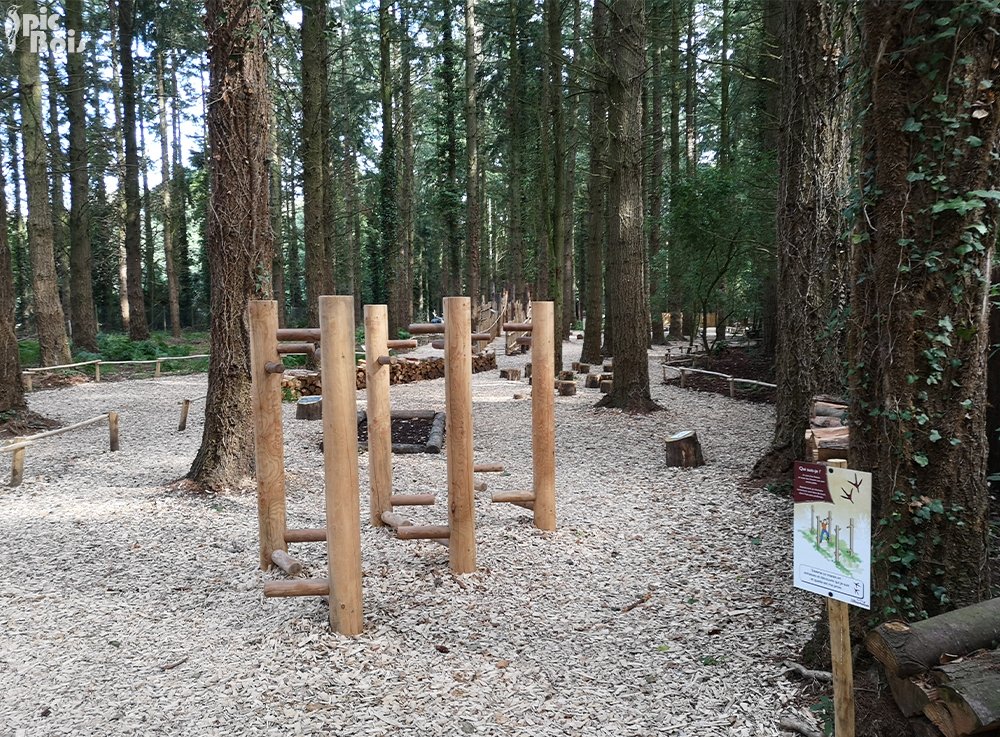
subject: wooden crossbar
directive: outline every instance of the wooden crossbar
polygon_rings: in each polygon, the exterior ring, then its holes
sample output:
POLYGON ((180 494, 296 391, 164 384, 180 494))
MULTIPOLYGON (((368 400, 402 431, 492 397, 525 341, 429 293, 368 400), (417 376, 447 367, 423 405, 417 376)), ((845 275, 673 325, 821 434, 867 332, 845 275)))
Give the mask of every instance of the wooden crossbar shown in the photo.
POLYGON ((321 330, 318 328, 279 328, 276 332, 277 341, 308 342, 319 342, 321 339, 321 330))
POLYGON ((479 473, 502 473, 506 468, 501 464, 482 463, 474 465, 474 472, 479 473))
POLYGON ((423 539, 445 539, 450 537, 451 532, 449 525, 425 525, 419 526, 413 525, 396 527, 397 538, 402 539, 410 540, 423 539))
POLYGON ((395 340, 387 340, 387 347, 390 349, 415 349, 418 345, 418 341, 411 339, 399 339, 395 340))
POLYGON ((407 330, 411 335, 426 335, 443 334, 445 331, 445 327, 444 323, 417 323, 408 325, 407 330))
POLYGON ((436 498, 434 494, 395 494, 390 496, 390 504, 393 506, 430 506, 436 504, 436 498))
POLYGON ((301 596, 328 596, 330 589, 329 579, 312 579, 281 581, 267 581, 264 585, 264 596, 268 598, 294 597, 301 596))
POLYGON ((285 542, 294 543, 317 542, 325 542, 327 538, 327 533, 325 528, 305 528, 301 529, 286 529, 284 535, 285 542))
POLYGON ((496 492, 492 495, 492 501, 495 503, 535 502, 535 493, 532 491, 502 491, 496 492))
POLYGON ((532 332, 534 326, 530 323, 503 323, 503 330, 506 332, 532 332))
POLYGON ((316 353, 315 345, 311 343, 282 343, 277 346, 277 353, 282 355, 295 354, 303 354, 312 355, 316 353))

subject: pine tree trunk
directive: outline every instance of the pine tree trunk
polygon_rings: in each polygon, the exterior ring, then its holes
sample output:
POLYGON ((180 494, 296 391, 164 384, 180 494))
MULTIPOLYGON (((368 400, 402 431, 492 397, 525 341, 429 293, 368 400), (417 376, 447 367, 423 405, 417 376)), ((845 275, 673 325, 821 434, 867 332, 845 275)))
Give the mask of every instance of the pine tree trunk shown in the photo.
MULTIPOLYGON (((121 184, 125 179, 124 162, 124 149, 120 60, 118 0, 109 0, 109 22, 111 26, 111 59, 112 63, 111 76, 112 106, 114 122, 113 133, 115 155, 114 168, 116 177, 121 184)), ((130 331, 130 312, 128 292, 128 278, 124 226, 124 187, 119 185, 114 194, 113 216, 114 238, 118 252, 118 298, 122 329, 125 333, 130 331)))
POLYGON ((577 300, 574 294, 576 279, 575 259, 576 253, 576 220, 575 215, 576 193, 576 162, 580 139, 579 103, 580 99, 579 70, 582 63, 582 0, 572 0, 573 14, 572 48, 573 52, 572 63, 567 65, 567 87, 569 91, 566 138, 567 144, 565 175, 563 263, 563 279, 561 331, 560 335, 563 340, 568 338, 576 317, 577 300))
MULTIPOLYGON (((396 140, 393 125, 393 85, 391 56, 393 17, 391 0, 380 0, 379 11, 379 77, 381 108, 381 151, 379 167, 379 194, 378 205, 379 245, 371 260, 373 302, 377 304, 389 304, 391 297, 391 283, 394 269, 398 259, 398 222, 396 140)), ((400 328, 390 319, 389 329, 391 333, 400 328)), ((391 305, 389 313, 392 318, 395 305, 391 305)))
MULTIPOLYGON (((60 299, 64 317, 71 316, 72 295, 73 285, 70 278, 68 215, 65 207, 63 179, 65 168, 60 131, 59 98, 60 82, 53 54, 49 52, 45 54, 49 113, 49 163, 53 228, 53 240, 60 299)), ((68 333, 71 341, 73 328, 71 318, 68 325, 68 333)))
POLYGON ((695 34, 696 13, 695 0, 689 0, 688 4, 686 54, 685 72, 686 76, 685 103, 685 112, 686 173, 689 177, 695 175, 698 161, 697 122, 697 104, 698 100, 697 77, 697 48, 695 34))
MULTIPOLYGON (((670 83, 670 199, 672 209, 676 206, 678 189, 681 178, 680 100, 681 96, 680 27, 681 0, 671 0, 670 5, 671 18, 670 23, 669 57, 670 83)), ((668 247, 666 304, 670 317, 668 339, 673 341, 682 339, 682 312, 683 296, 680 276, 681 258, 672 240, 668 247)))
POLYGON ((415 148, 413 110, 412 63, 412 41, 409 33, 410 15, 407 3, 403 2, 401 8, 401 24, 404 35, 401 46, 402 77, 401 82, 401 134, 402 142, 400 192, 400 254, 394 286, 397 293, 395 300, 397 315, 395 321, 399 328, 404 328, 413 321, 414 281, 415 225, 416 209, 414 180, 415 162, 415 148))
POLYGON ((327 64, 324 53, 324 36, 326 21, 326 0, 302 0, 302 116, 302 145, 305 270, 305 282, 309 326, 319 326, 318 299, 324 292, 327 261, 324 215, 325 210, 324 171, 324 142, 323 109, 326 103, 323 93, 323 85, 327 64))
POLYGON ((508 102, 509 162, 507 170, 508 202, 508 240, 507 281, 511 299, 526 299, 525 262, 525 252, 522 215, 524 206, 521 189, 523 132, 522 124, 523 76, 523 63, 521 58, 520 9, 520 0, 509 0, 510 20, 508 30, 509 76, 508 102))
MULTIPOLYGON (((764 31, 761 38, 760 65, 763 93, 763 122, 761 134, 761 144, 765 152, 776 151, 780 112, 780 91, 778 83, 781 73, 783 10, 782 0, 764 0, 764 31)), ((775 356, 777 349, 778 316, 777 281, 777 255, 762 249, 758 259, 758 270, 763 273, 761 308, 761 336, 760 349, 763 355, 770 357, 775 356)))
MULTIPOLYGON (((97 352, 97 330, 92 279, 92 252, 90 234, 89 177, 86 110, 84 101, 85 77, 85 51, 67 54, 67 77, 66 100, 69 125, 69 168, 71 205, 69 221, 70 245, 70 274, 73 285, 71 296, 71 314, 73 343, 77 348, 91 352, 97 352)), ((82 38, 82 0, 65 0, 67 30, 74 30, 77 38, 82 38)))
POLYGON ((762 478, 788 472, 793 461, 805 458, 805 438, 813 396, 821 391, 837 393, 837 376, 842 358, 838 337, 827 335, 828 325, 841 305, 845 267, 841 238, 848 180, 849 129, 847 119, 849 109, 843 60, 847 52, 846 9, 835 0, 788 0, 785 5, 785 50, 782 62, 781 139, 779 143, 779 187, 777 212, 779 325, 776 376, 777 389, 776 424, 771 450, 757 462, 753 474, 762 478))
POLYGON ((479 133, 477 104, 476 79, 478 65, 477 32, 475 16, 475 0, 465 0, 465 107, 466 129, 466 242, 467 292, 474 310, 479 308, 480 280, 480 257, 482 228, 480 206, 480 186, 478 144, 479 133))
POLYGON ((167 97, 165 87, 164 60, 165 52, 161 48, 157 55, 157 82, 161 168, 162 211, 161 216, 163 235, 163 244, 168 291, 168 300, 171 331, 174 338, 181 338, 179 287, 174 253, 173 192, 173 179, 170 167, 170 150, 169 146, 170 132, 168 126, 167 97))
POLYGON ((137 106, 133 51, 135 11, 132 0, 119 0, 118 14, 119 28, 119 55, 121 68, 122 120, 122 132, 124 140, 125 164, 123 185, 125 204, 125 232, 124 245, 126 260, 126 283, 129 315, 128 332, 131 340, 144 340, 150 337, 144 302, 142 274, 142 255, 140 217, 141 210, 137 132, 137 106))
POLYGON ((455 57, 456 52, 453 37, 451 0, 445 0, 442 15, 441 69, 443 88, 446 169, 443 196, 444 218, 447 244, 443 263, 441 287, 444 296, 456 296, 462 293, 461 244, 458 210, 461 198, 458 182, 458 156, 456 102, 455 57))
POLYGON ((543 15, 547 30, 548 66, 548 93, 551 151, 551 159, 545 167, 552 172, 550 209, 546 214, 548 226, 548 296, 553 301, 557 324, 557 336, 554 344, 555 364, 557 373, 562 367, 562 349, 561 322, 563 295, 565 230, 566 176, 565 162, 566 146, 563 107, 562 74, 562 32, 559 0, 544 0, 543 15))
POLYGON ((988 346, 989 264, 997 236, 998 118, 991 93, 1000 83, 996 62, 1000 22, 997 15, 955 0, 917 7, 879 0, 864 6, 862 54, 869 71, 862 154, 867 166, 860 183, 867 195, 854 258, 856 285, 851 302, 851 466, 873 473, 873 541, 876 552, 873 574, 873 612, 912 619, 975 603, 989 594, 985 417, 985 364, 988 346))
POLYGON ((260 4, 241 0, 206 0, 211 104, 208 109, 208 141, 211 151, 211 216, 208 220, 207 250, 211 269, 211 354, 204 430, 201 446, 188 477, 207 488, 233 488, 252 471, 253 433, 251 429, 251 411, 248 326, 245 315, 249 299, 266 298, 261 287, 270 268, 273 244, 269 224, 268 122, 271 103, 267 81, 265 11, 260 4))
POLYGON ((662 247, 662 186, 664 159, 663 153, 664 143, 663 116, 663 81, 662 56, 660 41, 654 35, 651 70, 652 74, 652 100, 650 122, 652 151, 649 184, 650 188, 649 207, 649 294, 651 337, 652 343, 661 344, 665 342, 663 319, 663 307, 659 287, 662 276, 655 266, 662 247))
MULTIPOLYGON (((35 317, 42 365, 57 365, 70 362, 70 353, 63 312, 60 301, 55 265, 52 217, 49 200, 46 145, 42 114, 39 57, 29 49, 27 39, 18 39, 16 51, 19 76, 21 122, 24 158, 25 186, 28 203, 27 230, 32 272, 35 317)), ((38 14, 36 0, 25 0, 20 7, 23 14, 38 14)))
POLYGON ((589 133, 589 152, 590 164, 588 178, 586 265, 585 334, 580 361, 596 365, 601 363, 603 287, 603 257, 605 249, 605 217, 608 180, 607 161, 608 128, 607 113, 607 3, 603 0, 594 0, 592 18, 594 51, 590 73, 593 89, 590 98, 589 133))
POLYGON ((0 414, 25 407, 22 383, 18 341, 15 332, 15 293, 11 255, 9 247, 5 181, 2 157, 2 149, 0 149, 0 211, 3 215, 0 219, 0 414))
POLYGON ((151 206, 151 200, 148 182, 148 171, 146 163, 149 159, 145 136, 145 114, 140 104, 139 111, 139 159, 142 163, 141 167, 142 207, 144 234, 144 247, 143 252, 145 261, 144 276, 145 280, 144 293, 144 303, 149 323, 155 325, 156 291, 155 246, 152 227, 151 206))
POLYGON ((609 150, 610 171, 609 196, 613 206, 610 227, 608 273, 610 301, 614 303, 611 330, 614 336, 614 380, 612 390, 597 405, 604 407, 616 407, 632 412, 647 412, 660 408, 651 400, 648 367, 648 308, 643 281, 644 237, 643 233, 642 130, 641 96, 645 66, 645 21, 643 0, 617 0, 610 8, 608 88, 610 145, 609 150))
POLYGON ((176 68, 177 64, 176 55, 172 55, 170 68, 171 72, 171 89, 173 93, 171 104, 171 125, 173 133, 173 171, 174 171, 172 200, 176 206, 172 221, 174 232, 174 249, 178 283, 180 318, 181 328, 185 323, 185 316, 191 314, 192 291, 189 248, 187 233, 187 210, 188 190, 187 179, 182 159, 182 147, 178 101, 176 68))

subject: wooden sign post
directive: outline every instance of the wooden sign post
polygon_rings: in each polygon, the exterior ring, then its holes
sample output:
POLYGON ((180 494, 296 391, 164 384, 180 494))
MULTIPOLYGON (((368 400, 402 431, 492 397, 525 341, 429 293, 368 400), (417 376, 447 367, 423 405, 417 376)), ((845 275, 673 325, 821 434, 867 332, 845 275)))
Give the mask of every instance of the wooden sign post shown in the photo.
MULTIPOLYGON (((853 685, 853 667, 849 615, 849 605, 842 601, 828 597, 827 602, 830 635, 834 698, 835 734, 839 737, 855 737, 855 705, 853 685)), ((847 468, 847 460, 832 459, 826 464, 838 468, 847 468)))

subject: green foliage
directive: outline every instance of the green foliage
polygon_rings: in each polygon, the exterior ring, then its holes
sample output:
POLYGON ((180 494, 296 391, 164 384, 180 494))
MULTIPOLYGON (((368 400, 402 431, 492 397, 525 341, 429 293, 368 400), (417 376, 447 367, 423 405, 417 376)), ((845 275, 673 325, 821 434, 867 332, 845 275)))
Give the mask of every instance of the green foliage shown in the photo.
POLYGON ((833 737, 835 728, 835 708, 832 699, 828 696, 822 696, 819 702, 810 707, 810 711, 820 720, 823 732, 826 737, 833 737))
POLYGON ((27 340, 20 340, 18 343, 20 363, 23 369, 25 367, 38 366, 40 363, 40 349, 38 340, 32 339, 27 340))
POLYGON ((409 339, 412 337, 411 333, 404 329, 400 328, 397 332, 397 338, 402 340, 409 339))

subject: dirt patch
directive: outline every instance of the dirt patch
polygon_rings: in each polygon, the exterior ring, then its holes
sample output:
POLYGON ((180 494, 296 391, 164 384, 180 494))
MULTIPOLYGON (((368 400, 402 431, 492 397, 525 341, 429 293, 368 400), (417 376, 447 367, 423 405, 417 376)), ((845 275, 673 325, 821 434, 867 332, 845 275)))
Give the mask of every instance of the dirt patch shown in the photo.
MULTIPOLYGON (((433 418, 395 418, 391 419, 391 436, 393 444, 426 444, 433 424, 433 418)), ((368 437, 368 429, 367 420, 365 419, 358 423, 358 441, 367 443, 368 437)))
MULTIPOLYGON (((696 357, 693 363, 678 365, 674 368, 688 367, 721 373, 738 378, 773 383, 775 379, 773 359, 741 348, 726 348, 717 354, 696 357)), ((720 394, 729 396, 730 388, 728 380, 721 377, 690 373, 685 377, 685 389, 720 394)), ((771 388, 737 383, 735 385, 735 398, 742 400, 763 403, 774 403, 776 390, 771 388)), ((679 376, 664 380, 665 384, 679 385, 680 381, 679 376)))
POLYGON ((64 426, 60 422, 53 420, 26 409, 8 413, 0 413, 0 439, 11 439, 15 437, 28 436, 40 432, 64 426))

